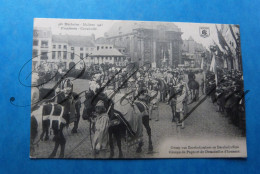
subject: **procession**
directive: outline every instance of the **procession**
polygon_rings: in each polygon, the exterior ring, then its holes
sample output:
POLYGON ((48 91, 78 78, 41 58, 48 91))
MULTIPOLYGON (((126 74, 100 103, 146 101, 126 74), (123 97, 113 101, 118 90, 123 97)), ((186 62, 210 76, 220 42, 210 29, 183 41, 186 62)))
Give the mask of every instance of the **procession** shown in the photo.
MULTIPOLYGON (((175 144, 186 142, 191 143, 196 142, 201 138, 205 141, 210 142, 214 139, 222 139, 226 141, 235 139, 244 142, 245 134, 245 96, 241 63, 239 52, 234 56, 232 52, 220 44, 211 43, 208 48, 197 42, 190 36, 187 40, 179 41, 176 37, 180 39, 182 34, 176 25, 165 23, 165 28, 159 25, 157 30, 151 25, 133 23, 134 31, 139 31, 143 38, 140 42, 133 37, 133 45, 118 46, 115 42, 122 41, 107 34, 100 38, 81 36, 56 35, 40 34, 50 30, 36 30, 35 42, 32 62, 31 101, 31 123, 30 154, 31 158, 96 158, 100 159, 113 158, 162 158, 172 154, 167 148, 171 148, 175 144), (46 39, 42 42, 42 37, 48 37, 52 44, 50 47, 46 39), (39 55, 37 49, 45 49, 39 55), (145 32, 153 32, 158 34, 149 35, 145 32), (173 30, 169 35, 168 30, 173 30), (163 33, 157 33, 161 29, 163 33), (156 41, 151 42, 150 38, 156 41), (41 46, 37 44, 41 41, 41 46)), ((111 34, 115 29, 121 32, 125 27, 120 23, 116 23, 111 28, 111 34)), ((217 27, 219 43, 222 41, 217 27)), ((129 41, 128 35, 124 40, 129 41)), ((139 36, 136 33, 129 33, 139 36)))
MULTIPOLYGON (((65 152, 65 136, 61 134, 63 127, 73 126, 70 133, 72 136, 81 131, 78 127, 80 121, 86 121, 90 124, 88 133, 91 138, 90 147, 93 148, 93 155, 97 157, 100 152, 106 151, 110 145, 110 158, 114 157, 113 142, 115 137, 119 150, 119 158, 123 157, 121 146, 121 138, 125 138, 126 144, 130 148, 137 145, 136 152, 141 153, 143 144, 143 134, 147 133, 149 146, 147 152, 153 153, 152 132, 149 122, 159 122, 165 116, 159 113, 162 107, 166 105, 169 106, 167 111, 170 116, 167 121, 170 124, 175 127, 177 135, 185 128, 185 118, 191 108, 191 104, 195 104, 208 93, 208 97, 216 96, 216 92, 209 91, 210 85, 204 88, 203 75, 202 71, 194 71, 187 69, 152 69, 140 68, 136 73, 128 72, 126 68, 119 68, 113 67, 105 71, 101 69, 88 80, 88 88, 82 92, 78 93, 74 92, 74 81, 72 77, 62 78, 57 81, 53 80, 52 83, 58 84, 53 95, 47 96, 44 87, 32 92, 32 101, 40 101, 45 97, 44 106, 42 109, 43 120, 42 131, 40 137, 40 141, 50 141, 51 134, 54 134, 53 141, 57 140, 61 147, 61 153, 59 157, 63 159, 65 152)), ((229 109, 231 106, 226 107, 226 113, 224 110, 223 103, 218 102, 218 109, 222 111, 228 117, 238 124, 241 120, 232 115, 229 109)), ((55 145, 54 151, 50 154, 50 158, 55 157, 59 146, 57 142, 55 145)), ((214 100, 223 100, 223 98, 216 97, 214 100)), ((35 128, 32 127, 32 133, 35 128)))

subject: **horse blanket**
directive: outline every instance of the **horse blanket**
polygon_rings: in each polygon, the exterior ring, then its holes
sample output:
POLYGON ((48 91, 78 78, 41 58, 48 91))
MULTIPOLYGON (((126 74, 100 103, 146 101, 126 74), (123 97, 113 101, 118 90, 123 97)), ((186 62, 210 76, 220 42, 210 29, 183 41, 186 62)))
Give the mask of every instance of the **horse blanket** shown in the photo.
POLYGON ((127 100, 120 100, 123 98, 124 94, 116 94, 113 99, 114 103, 115 101, 114 108, 114 109, 120 112, 123 116, 123 123, 124 121, 129 133, 133 132, 134 136, 131 137, 134 139, 139 138, 143 136, 142 131, 143 133, 142 118, 142 117, 147 110, 147 109, 143 102, 139 101, 135 101, 133 105, 127 100))

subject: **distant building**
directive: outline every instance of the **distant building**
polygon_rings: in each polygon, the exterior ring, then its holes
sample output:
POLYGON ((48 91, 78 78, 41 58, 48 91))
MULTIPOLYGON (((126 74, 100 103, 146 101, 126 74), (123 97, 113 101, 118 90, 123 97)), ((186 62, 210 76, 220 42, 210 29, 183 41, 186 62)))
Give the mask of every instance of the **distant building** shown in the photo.
POLYGON ((206 52, 206 49, 202 44, 195 42, 193 38, 191 37, 190 36, 187 40, 183 40, 182 49, 182 59, 181 63, 185 65, 183 66, 190 67, 200 67, 202 56, 202 54, 206 52))
POLYGON ((35 70, 36 70, 36 66, 38 69, 43 67, 43 63, 51 57, 52 41, 52 36, 51 29, 49 28, 35 28, 33 32, 33 43, 32 62, 32 69, 35 70), (41 64, 42 66, 40 66, 41 64))
POLYGON ((60 68, 65 69, 69 69, 73 68, 80 69, 82 68, 84 63, 88 66, 92 64, 99 64, 104 63, 111 64, 115 64, 119 66, 124 66, 126 60, 125 56, 116 49, 113 45, 109 44, 95 44, 95 35, 87 36, 61 35, 52 35, 51 29, 47 28, 34 28, 33 47, 33 51, 32 70, 43 69, 46 71, 60 68))
POLYGON ((121 23, 119 22, 113 25, 109 31, 105 35, 105 40, 112 44, 121 51, 119 51, 123 54, 133 62, 137 62, 141 64, 148 63, 152 63, 153 66, 160 67, 166 67, 170 66, 172 67, 177 66, 181 59, 181 47, 182 41, 181 37, 182 33, 176 25, 172 23, 162 22, 158 23, 152 22, 145 22, 131 21, 133 22, 121 23))
POLYGON ((115 48, 114 47, 113 45, 109 44, 96 44, 96 48, 94 52, 90 55, 91 60, 90 63, 93 64, 114 64, 117 66, 125 66, 127 62, 126 57, 120 52, 115 48))

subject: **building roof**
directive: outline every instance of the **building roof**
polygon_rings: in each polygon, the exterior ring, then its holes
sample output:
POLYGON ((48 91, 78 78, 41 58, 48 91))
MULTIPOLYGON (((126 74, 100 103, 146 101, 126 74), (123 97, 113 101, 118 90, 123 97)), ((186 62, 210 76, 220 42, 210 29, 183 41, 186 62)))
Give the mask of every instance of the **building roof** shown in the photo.
POLYGON ((71 46, 84 47, 95 47, 95 45, 94 44, 91 36, 83 36, 67 35, 53 35, 52 38, 52 42, 55 43, 66 43, 71 46))
POLYGON ((111 49, 102 49, 96 50, 96 49, 92 52, 91 56, 125 56, 116 49, 114 48, 111 49))
POLYGON ((170 31, 181 32, 180 28, 177 27, 174 23, 170 22, 162 22, 140 21, 129 21, 125 22, 118 22, 114 24, 106 34, 106 37, 110 37, 127 34, 131 33, 136 29, 148 29, 161 30, 163 27, 165 31, 170 31))

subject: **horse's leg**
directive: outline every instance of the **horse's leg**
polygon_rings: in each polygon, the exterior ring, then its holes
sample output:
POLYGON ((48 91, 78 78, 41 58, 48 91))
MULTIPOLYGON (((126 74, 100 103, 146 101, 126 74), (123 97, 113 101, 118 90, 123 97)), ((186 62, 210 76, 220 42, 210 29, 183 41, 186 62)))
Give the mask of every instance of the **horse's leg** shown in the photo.
POLYGON ((80 118, 77 113, 77 119, 78 120, 74 121, 74 126, 71 131, 71 133, 77 133, 78 126, 80 118))
POLYGON ((175 103, 172 102, 171 104, 172 114, 172 122, 176 122, 176 118, 175 120, 176 116, 176 110, 175 103))
POLYGON ((111 127, 110 126, 108 131, 109 135, 109 139, 110 153, 110 157, 111 159, 114 155, 114 151, 113 138, 113 128, 111 127))
POLYGON ((120 125, 118 125, 116 131, 115 129, 114 134, 116 139, 119 152, 119 158, 122 158, 123 156, 121 145, 121 136, 120 127, 119 129, 120 125))
POLYGON ((49 132, 50 124, 50 120, 48 120, 46 121, 45 130, 45 136, 44 141, 50 140, 49 139, 49 132))
POLYGON ((52 152, 49 156, 49 158, 54 158, 56 155, 59 145, 59 142, 58 133, 55 129, 54 134, 54 138, 53 139, 55 143, 55 144, 54 148, 52 152))
POLYGON ((60 141, 61 149, 60 153, 59 158, 64 158, 65 148, 66 140, 62 131, 61 129, 60 131, 60 141))
POLYGON ((140 141, 136 150, 136 153, 141 153, 142 151, 143 142, 141 140, 141 143, 140 141))
POLYGON ((143 116, 142 121, 142 122, 146 130, 147 131, 149 144, 148 151, 153 151, 152 141, 151 136, 151 129, 149 123, 149 117, 150 116, 147 115, 143 116))

